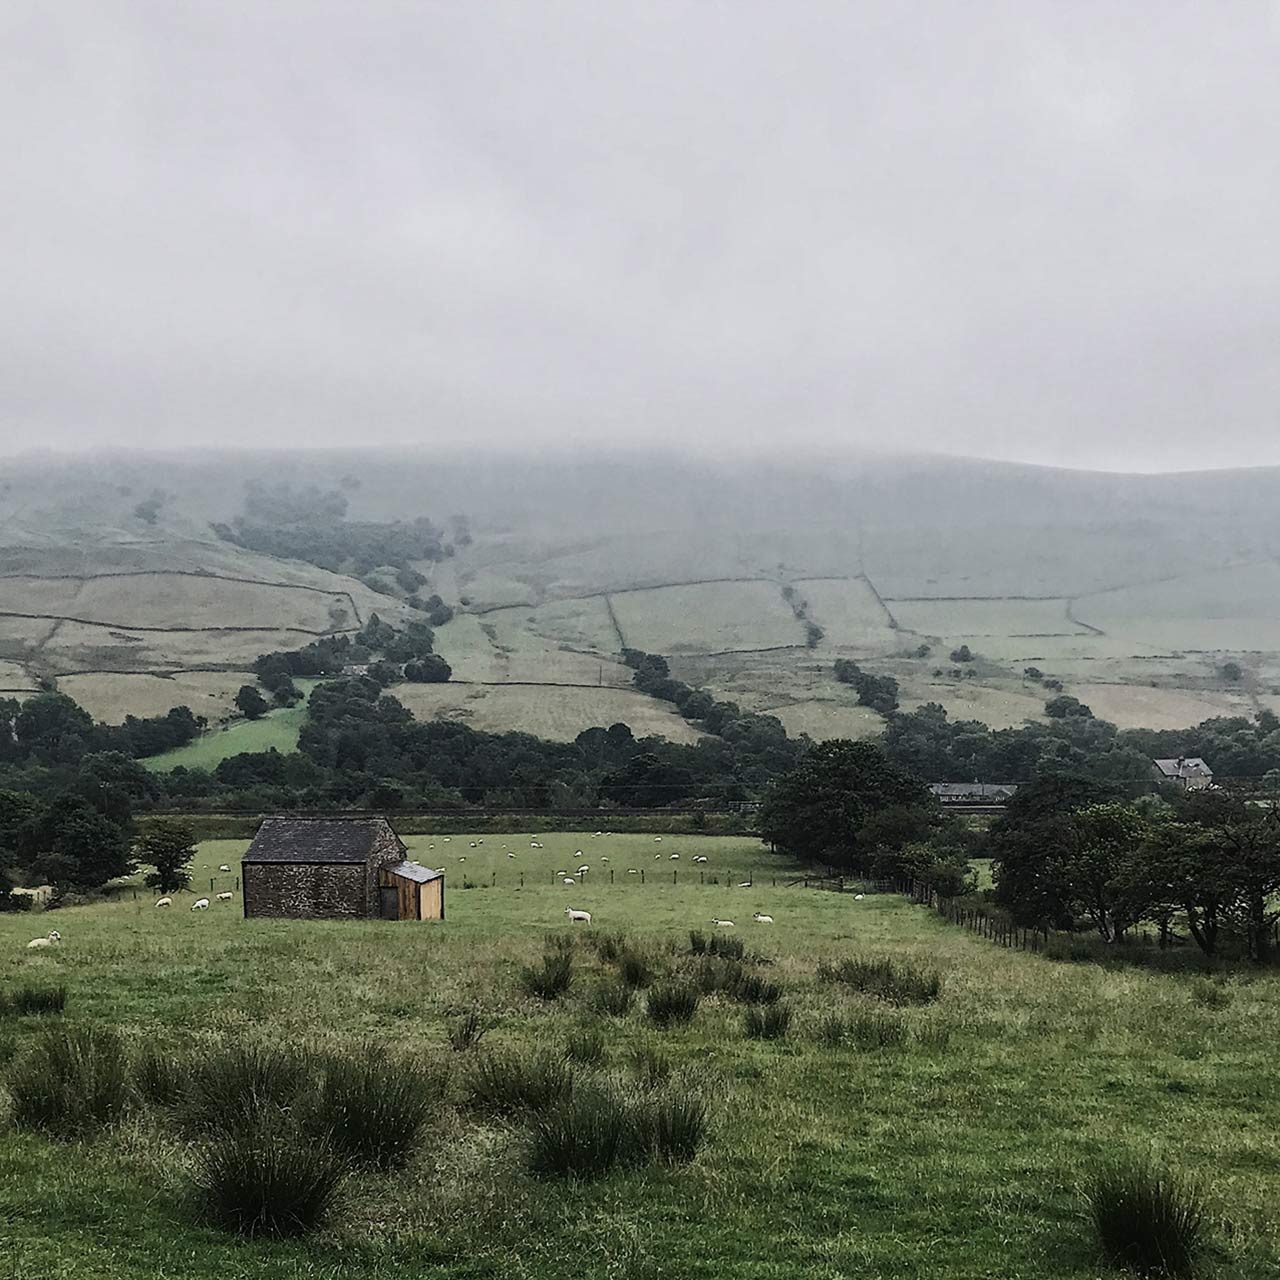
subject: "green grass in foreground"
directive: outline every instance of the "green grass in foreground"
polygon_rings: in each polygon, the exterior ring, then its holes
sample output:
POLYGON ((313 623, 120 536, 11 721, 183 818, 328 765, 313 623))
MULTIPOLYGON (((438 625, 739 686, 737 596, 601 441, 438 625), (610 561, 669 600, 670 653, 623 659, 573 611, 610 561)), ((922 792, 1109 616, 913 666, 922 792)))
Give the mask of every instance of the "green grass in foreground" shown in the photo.
MULTIPOLYGON (((413 857, 449 869, 446 923, 244 921, 238 900, 202 913, 155 910, 142 896, 59 912, 60 948, 28 954, 24 942, 46 931, 41 916, 0 917, 0 984, 66 985, 65 1025, 111 1021, 131 1042, 196 1047, 213 1035, 254 1033, 315 1048, 375 1040, 399 1052, 454 1067, 424 1140, 406 1172, 361 1174, 347 1184, 330 1224, 307 1241, 242 1243, 196 1221, 185 1193, 189 1156, 164 1113, 135 1115, 118 1131, 71 1145, 7 1128, 0 1133, 0 1275, 30 1278, 394 1277, 671 1280, 913 1277, 928 1280, 1084 1280, 1108 1274, 1093 1239, 1083 1193, 1101 1162, 1151 1153, 1204 1181, 1220 1278, 1261 1280, 1280 1271, 1276 1219, 1280 1091, 1273 1033, 1280 1010, 1280 977, 1248 974, 1228 983, 1234 999, 1211 1006, 1195 998, 1196 979, 1058 963, 993 946, 894 896, 852 897, 769 884, 775 863, 756 842, 729 838, 544 834, 533 851, 530 834, 412 838, 413 857), (448 1050, 447 1025, 473 1006, 495 1022, 478 1051, 557 1052, 586 1029, 604 1037, 604 1062, 572 1064, 575 1077, 629 1071, 638 1052, 657 1049, 711 1104, 706 1142, 690 1166, 649 1165, 578 1185, 537 1178, 527 1171, 528 1129, 465 1107, 464 1054, 448 1050), (709 930, 710 917, 729 917, 794 1015, 784 1039, 747 1039, 742 1005, 722 991, 703 996, 692 1022, 660 1031, 645 1018, 643 994, 621 1018, 596 1014, 595 992, 618 975, 579 938, 572 987, 555 1002, 525 996, 518 976, 565 927, 564 906, 592 910, 596 932, 624 932, 663 971, 682 970, 689 929, 709 930), (819 962, 880 953, 942 969, 939 1000, 895 1011, 907 1030, 876 1048, 817 1040, 823 1019, 866 1013, 868 999, 816 977, 819 962), (731 884, 697 885, 695 876, 591 878, 601 866, 670 868, 669 850, 734 871, 731 884), (585 886, 551 883, 579 848, 593 868, 585 886), (461 890, 459 872, 500 874, 499 888, 461 890), (754 909, 774 915, 774 927, 751 925, 754 909), (525 888, 508 878, 513 863, 525 866, 525 888)), ((0 1023, 0 1073, 50 1024, 48 1015, 0 1023)), ((196 884, 237 861, 245 841, 204 844, 196 884)))

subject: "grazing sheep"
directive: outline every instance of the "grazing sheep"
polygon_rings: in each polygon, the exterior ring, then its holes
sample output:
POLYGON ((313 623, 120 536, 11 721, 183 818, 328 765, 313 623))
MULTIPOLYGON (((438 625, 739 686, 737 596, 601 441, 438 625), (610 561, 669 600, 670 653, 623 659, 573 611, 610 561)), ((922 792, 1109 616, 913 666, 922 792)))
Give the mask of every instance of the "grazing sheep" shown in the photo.
POLYGON ((507 855, 508 859, 512 859, 513 860, 516 856, 514 852, 508 852, 507 855))
POLYGON ((443 842, 445 843, 449 843, 451 839, 451 837, 445 836, 447 837, 443 837, 443 842))
POLYGON ((469 847, 474 848, 478 847, 477 846, 475 841, 473 841, 469 843, 469 847))
POLYGON ((639 872, 633 868, 628 870, 628 874, 635 875, 639 872))
POLYGON ((218 868, 220 872, 229 873, 231 869, 230 864, 221 864, 218 868))
POLYGON ((855 901, 862 901, 865 896, 861 893, 857 893, 854 898, 855 901))
POLYGON ((670 855, 670 860, 679 860, 681 855, 678 853, 674 853, 670 855))
POLYGON ((479 838, 477 842, 478 845, 482 845, 484 842, 483 838, 479 838))
POLYGON ((693 859, 694 863, 704 864, 708 862, 707 856, 703 855, 696 855, 693 859))
POLYGON ((439 867, 434 869, 437 874, 444 875, 446 868, 444 867, 439 867))
POLYGON ((754 922, 765 924, 773 924, 774 920, 771 915, 763 914, 758 912, 753 915, 754 922))
POLYGON ((31 940, 27 945, 27 949, 38 949, 50 947, 60 941, 61 937, 60 933, 56 930, 52 930, 46 937, 39 938, 31 940))
POLYGON ((738 886, 740 888, 749 888, 753 887, 751 881, 746 882, 740 882, 738 886))
POLYGON ((202 897, 192 904, 191 910, 196 911, 208 909, 210 905, 210 900, 206 897, 202 897))
POLYGON ((601 862, 607 863, 611 860, 606 856, 601 856, 601 862))
POLYGON ((154 905, 158 908, 166 908, 172 906, 172 897, 165 896, 157 900, 154 905))
POLYGON ((434 843, 430 843, 428 847, 429 850, 434 850, 435 846, 434 843))
POLYGON ((575 851, 575 856, 579 857, 583 857, 583 851, 580 849, 575 851))
POLYGON ((712 918, 711 923, 716 927, 722 927, 727 928, 736 927, 735 923, 731 920, 724 919, 712 918))
POLYGON ((580 922, 590 924, 592 920, 590 912, 575 910, 571 908, 566 908, 565 913, 569 918, 570 922, 580 922))
POLYGON ((662 836, 658 836, 654 838, 656 843, 657 842, 661 842, 662 840, 662 836))
POLYGON ((234 896, 232 892, 227 891, 225 892, 221 892, 216 895, 218 901, 228 901, 232 900, 234 896))
POLYGON ((567 886, 570 885, 574 885, 576 882, 573 877, 565 876, 563 879, 562 883, 567 886))
POLYGON ((582 875, 588 873, 590 869, 589 864, 582 864, 578 869, 578 874, 582 875))
POLYGON ((569 871, 565 870, 556 870, 554 874, 557 876, 567 876, 569 871))

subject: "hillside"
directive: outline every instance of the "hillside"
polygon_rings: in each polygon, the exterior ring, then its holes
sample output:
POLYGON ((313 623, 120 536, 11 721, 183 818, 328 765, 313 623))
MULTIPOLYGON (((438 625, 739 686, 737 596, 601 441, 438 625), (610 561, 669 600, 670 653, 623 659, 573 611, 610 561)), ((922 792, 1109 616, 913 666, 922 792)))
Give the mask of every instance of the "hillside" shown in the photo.
POLYGON ((405 699, 418 716, 449 715, 483 729, 515 728, 559 739, 621 718, 637 731, 686 740, 691 730, 668 706, 635 692, 619 656, 624 645, 669 655, 674 675, 817 737, 874 734, 882 721, 833 678, 833 661, 844 656, 899 681, 904 708, 937 700, 954 715, 1002 727, 1040 716, 1049 692, 1023 672, 1032 666, 1121 726, 1177 727, 1280 703, 1280 473, 1269 470, 1164 476, 1098 475, 956 459, 868 459, 833 463, 693 462, 668 456, 502 458, 344 453, 25 458, 0 465, 0 687, 18 696, 49 680, 107 720, 184 703, 213 720, 223 719, 256 654, 358 626, 374 611, 398 621, 415 615, 382 574, 357 576, 239 547, 210 529, 242 511, 249 482, 342 491, 349 521, 431 520, 454 533, 450 556, 413 565, 457 615, 437 632, 437 647, 454 669, 450 685, 404 687, 405 699), (975 660, 959 665, 947 656, 964 644, 975 660))

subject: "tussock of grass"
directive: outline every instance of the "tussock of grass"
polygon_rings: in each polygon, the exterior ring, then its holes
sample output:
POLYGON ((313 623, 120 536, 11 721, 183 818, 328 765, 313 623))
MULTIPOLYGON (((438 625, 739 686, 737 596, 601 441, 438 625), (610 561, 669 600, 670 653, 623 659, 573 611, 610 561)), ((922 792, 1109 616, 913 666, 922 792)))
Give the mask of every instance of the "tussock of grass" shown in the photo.
POLYGON ((692 978, 703 995, 710 995, 722 992, 731 992, 739 985, 745 974, 745 969, 741 961, 708 955, 701 958, 692 969, 692 978))
POLYGON ((424 1126, 443 1092, 443 1080, 431 1078, 414 1065, 391 1057, 379 1046, 371 1045, 333 1057, 326 1065, 312 1111, 313 1126, 350 1163, 387 1170, 402 1167, 412 1155, 424 1126))
POLYGON ((700 1000, 700 994, 696 986, 680 981, 672 980, 655 985, 649 990, 646 1003, 646 1014, 655 1026, 664 1029, 689 1022, 695 1016, 700 1000))
POLYGON ((321 1226, 338 1196, 346 1168, 343 1158, 326 1142, 304 1134, 278 1117, 264 1113, 254 1125, 224 1132, 198 1150, 194 1177, 204 1212, 211 1221, 229 1231, 246 1236, 298 1237, 321 1226))
POLYGON ((314 1086, 320 1065, 312 1056, 296 1048, 253 1041, 227 1041, 195 1057, 180 1107, 180 1117, 187 1127, 198 1130, 230 1130, 257 1125, 262 1114, 274 1110, 288 1111, 303 1101, 314 1086))
POLYGON ((1206 1246, 1207 1227, 1204 1203, 1198 1190, 1161 1167, 1137 1161, 1121 1161, 1099 1170, 1085 1193, 1101 1248, 1111 1264, 1150 1277, 1193 1277, 1206 1246))
POLYGON ((16 988, 11 994, 0 993, 0 1016, 40 1015, 54 1013, 61 1013, 65 1008, 67 993, 65 986, 42 988, 27 985, 16 988))
POLYGON ((583 1028, 570 1034, 565 1045, 565 1056, 569 1061, 585 1066, 598 1066, 605 1060, 606 1054, 605 1040, 602 1034, 593 1028, 583 1028))
POLYGON ((475 1047, 490 1028, 490 1024, 478 1008, 472 1008, 452 1019, 446 1024, 446 1033, 451 1049, 457 1052, 463 1052, 475 1047))
POLYGON ((600 960, 606 963, 615 963, 623 953, 627 946, 625 935, 618 933, 600 933, 592 935, 591 940, 593 945, 600 960))
POLYGON ((466 1088, 472 1106, 493 1115, 508 1116, 545 1110, 572 1092, 572 1079, 569 1067, 563 1058, 548 1055, 521 1057, 512 1053, 484 1054, 475 1062, 466 1080, 466 1088))
POLYGON ((690 1091, 675 1086, 651 1093, 634 1105, 632 1121, 643 1149, 654 1159, 667 1164, 686 1164, 695 1157, 704 1140, 707 1127, 707 1110, 704 1101, 690 1091))
POLYGON ((65 1139, 84 1136, 113 1124, 123 1116, 134 1095, 128 1052, 116 1032, 102 1026, 47 1029, 18 1063, 8 1081, 14 1123, 21 1128, 40 1130, 65 1139))
POLYGON ((689 955, 702 956, 707 953, 708 941, 705 933, 697 930, 691 930, 689 934, 689 955))
POLYGON ((634 992, 629 988, 618 983, 606 982, 596 988, 592 998, 592 1005, 597 1012, 610 1017, 621 1018, 628 1014, 633 1004, 634 992))
POLYGON ((748 1038, 773 1040, 785 1037, 792 1019, 792 1012, 788 1005, 778 1003, 768 1005, 748 1007, 744 1015, 744 1033, 748 1038))
POLYGON ((744 972, 729 990, 729 994, 739 1003, 764 1005, 776 1003, 781 997, 783 991, 778 984, 767 980, 754 973, 744 972))
POLYGON ((707 945, 707 954, 729 959, 740 960, 745 958, 745 944, 741 938, 723 934, 712 934, 707 945))
POLYGON ((1192 998, 1203 1007, 1213 1010, 1221 1010, 1227 1008, 1232 1004, 1234 997, 1233 991, 1221 984, 1204 978, 1193 983, 1191 989, 1192 998))
POLYGON ((156 1106, 170 1108, 178 1105, 183 1095, 186 1073, 184 1065, 174 1053, 154 1043, 148 1043, 137 1056, 134 1069, 134 1079, 139 1092, 146 1101, 156 1106))
POLYGON ((839 982, 861 993, 894 1005, 923 1004, 936 1000, 941 993, 942 975, 937 969, 889 957, 850 957, 833 964, 819 965, 818 975, 822 980, 839 982))
POLYGON ((629 947, 618 957, 618 970, 621 981, 629 988, 640 989, 648 986, 653 979, 653 970, 647 957, 637 949, 629 947))
POLYGON ((549 951, 544 957, 540 966, 525 967, 521 972, 521 982, 526 993, 544 1000, 555 1000, 569 990, 573 977, 573 963, 571 949, 549 951))
POLYGON ((673 1068, 670 1058, 655 1046, 647 1045, 636 1050, 631 1059, 631 1066, 641 1087, 647 1090, 653 1090, 662 1086, 671 1078, 673 1068))

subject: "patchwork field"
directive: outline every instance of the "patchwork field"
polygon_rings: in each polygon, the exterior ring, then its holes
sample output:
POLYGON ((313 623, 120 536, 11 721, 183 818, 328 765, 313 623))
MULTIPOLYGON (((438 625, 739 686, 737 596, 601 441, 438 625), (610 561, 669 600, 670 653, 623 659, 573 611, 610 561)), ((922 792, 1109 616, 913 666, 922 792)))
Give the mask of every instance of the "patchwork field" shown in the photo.
POLYGON ((305 703, 290 708, 278 708, 268 712, 257 720, 251 721, 241 719, 209 732, 187 745, 141 761, 144 766, 157 772, 167 772, 178 767, 211 771, 223 760, 240 753, 274 750, 287 753, 296 750, 299 734, 306 721, 305 703))
POLYGON ((1122 728, 1176 729, 1221 716, 1251 716, 1254 711, 1254 700, 1243 694, 1199 694, 1185 690, 1122 685, 1080 683, 1071 685, 1073 693, 1088 705, 1099 718, 1108 720, 1122 728))
POLYGON ((163 715, 174 706, 186 705, 197 715, 203 715, 212 723, 238 714, 232 701, 241 686, 256 681, 252 672, 203 672, 195 671, 163 676, 142 674, 96 673, 62 677, 58 689, 74 699, 97 719, 112 724, 121 723, 128 714, 141 717, 163 715))
POLYGON ((656 735, 678 743, 695 742, 700 735, 667 704, 628 688, 544 686, 449 684, 406 684, 395 687, 395 696, 421 720, 440 718, 460 721, 473 728, 491 732, 518 731, 557 741, 570 741, 585 729, 620 722, 628 724, 636 737, 656 735))
POLYGON ((625 641, 631 647, 668 655, 754 650, 804 645, 804 633, 776 583, 763 581, 691 583, 687 585, 615 593, 610 599, 625 641))
MULTIPOLYGON (((190 1185, 192 1146, 170 1109, 142 1104, 114 1131, 69 1144, 10 1127, 0 1130, 0 1213, 10 1271, 24 1280, 305 1277, 369 1280, 430 1273, 445 1280, 717 1280, 912 1276, 923 1280, 1094 1280, 1102 1274, 1080 1192, 1100 1161, 1152 1152, 1205 1184, 1219 1280, 1266 1280, 1280 1269, 1272 1134, 1280 1123, 1280 1084, 1270 1029, 1280 1014, 1280 977, 1227 974, 1206 998, 1204 979, 1066 964, 996 947, 892 895, 863 899, 784 886, 789 870, 752 841, 558 833, 536 836, 547 848, 531 852, 529 834, 413 838, 411 856, 448 868, 445 923, 244 921, 238 897, 203 913, 154 911, 148 895, 58 912, 61 946, 34 954, 24 946, 51 918, 0 916, 0 984, 66 985, 65 1014, 0 1018, 0 1082, 50 1025, 111 1024, 137 1049, 203 1054, 221 1037, 249 1037, 326 1052, 368 1041, 444 1073, 428 1126, 403 1173, 351 1175, 320 1234, 301 1241, 235 1241, 200 1220, 190 1185), (573 1183, 528 1172, 529 1123, 493 1120, 470 1104, 476 1057, 492 1051, 557 1055, 583 1031, 601 1036, 603 1061, 570 1065, 577 1088, 610 1082, 638 1095, 635 1054, 652 1049, 669 1060, 677 1086, 705 1099, 710 1123, 694 1160, 573 1183), (721 994, 704 996, 690 1024, 661 1032, 647 1020, 643 990, 623 1017, 598 1013, 595 993, 620 980, 583 935, 573 948, 571 989, 556 1002, 523 993, 520 967, 538 963, 568 904, 594 913, 593 934, 625 934, 659 973, 696 973, 688 936, 728 917, 792 1017, 783 1040, 751 1040, 744 1033, 745 1007, 721 994), (941 995, 933 1004, 892 1010, 817 977, 819 961, 881 954, 941 970, 941 995), (445 1028, 471 1006, 493 1023, 477 1050, 449 1052, 445 1028), (846 1026, 896 1026, 899 1043, 824 1042, 818 1031, 834 1015, 846 1026), (731 883, 701 884, 682 867, 674 885, 668 850, 704 854, 731 883), (586 885, 550 883, 579 850, 591 867, 586 885), (645 876, 599 876, 606 855, 612 868, 663 868, 645 876), (775 926, 752 925, 756 909, 774 915, 775 926)), ((195 884, 229 887, 244 841, 203 844, 195 884)))
POLYGON ((809 617, 824 629, 823 649, 853 650, 860 656, 894 652, 903 642, 893 625, 893 618, 868 581, 860 578, 798 580, 794 585, 798 597, 807 602, 809 617))

